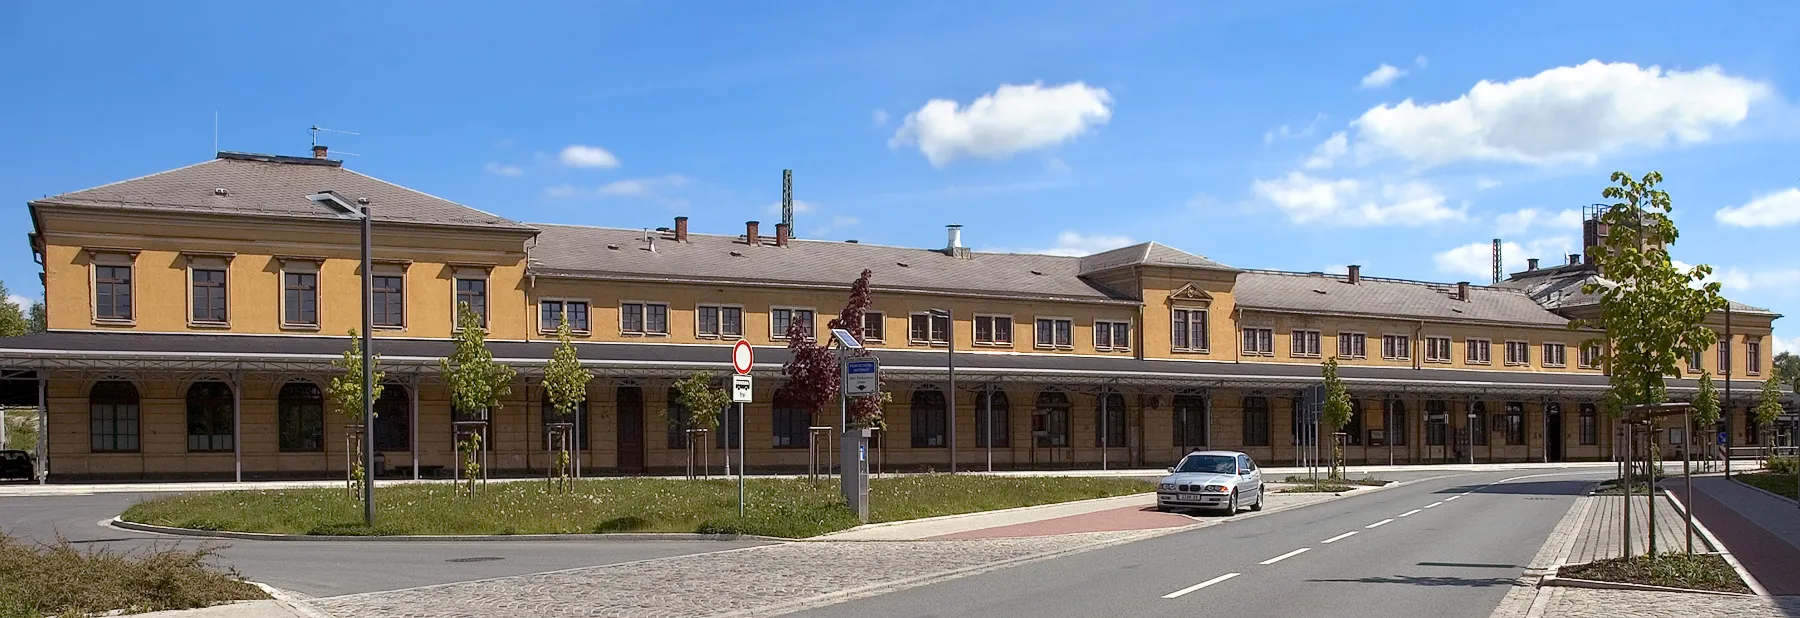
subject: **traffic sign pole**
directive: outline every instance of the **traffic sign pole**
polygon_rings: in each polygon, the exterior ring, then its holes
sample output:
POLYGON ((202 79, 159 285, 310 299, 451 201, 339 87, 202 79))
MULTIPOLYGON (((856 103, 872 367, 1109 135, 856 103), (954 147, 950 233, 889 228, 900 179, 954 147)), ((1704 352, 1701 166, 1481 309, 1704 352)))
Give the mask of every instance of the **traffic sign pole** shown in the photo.
MULTIPOLYGON (((732 355, 732 363, 735 374, 732 381, 732 399, 737 408, 738 436, 738 465, 739 515, 740 519, 744 517, 746 500, 745 479, 746 453, 744 403, 750 401, 752 392, 752 383, 750 375, 753 365, 753 349, 747 340, 740 339, 734 345, 732 355)), ((729 435, 725 439, 729 441, 729 435)))

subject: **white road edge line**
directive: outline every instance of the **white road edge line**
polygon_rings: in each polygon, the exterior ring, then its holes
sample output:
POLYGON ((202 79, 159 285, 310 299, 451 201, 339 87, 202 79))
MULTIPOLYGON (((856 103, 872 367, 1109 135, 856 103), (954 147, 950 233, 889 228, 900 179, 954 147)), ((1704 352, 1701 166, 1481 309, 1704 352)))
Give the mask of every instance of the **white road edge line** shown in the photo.
POLYGON ((1449 497, 1444 500, 1445 502, 1452 501, 1453 501, 1461 497, 1461 495, 1456 495, 1458 496, 1453 496, 1449 497))
POLYGON ((1436 502, 1428 505, 1422 508, 1428 509, 1433 508, 1437 506, 1444 504, 1441 500, 1440 502, 1436 502))
POLYGON ((1309 551, 1311 547, 1304 547, 1261 562, 1259 564, 1264 566, 1273 564, 1300 554, 1309 551))
POLYGON ((1242 573, 1232 572, 1214 578, 1186 588, 1165 595, 1161 598, 1168 599, 1174 599, 1207 587, 1233 578, 1242 573))
POLYGON ((1365 529, 1371 529, 1396 521, 1392 518, 1388 518, 1390 519, 1385 519, 1366 526, 1365 525, 1365 529))
POLYGON ((1329 544, 1337 541, 1342 540, 1359 533, 1361 531, 1351 531, 1330 538, 1320 542, 1323 544, 1329 544))
POLYGON ((1400 514, 1399 517, 1407 517, 1411 515, 1416 514, 1422 511, 1422 509, 1413 509, 1413 510, 1400 514))

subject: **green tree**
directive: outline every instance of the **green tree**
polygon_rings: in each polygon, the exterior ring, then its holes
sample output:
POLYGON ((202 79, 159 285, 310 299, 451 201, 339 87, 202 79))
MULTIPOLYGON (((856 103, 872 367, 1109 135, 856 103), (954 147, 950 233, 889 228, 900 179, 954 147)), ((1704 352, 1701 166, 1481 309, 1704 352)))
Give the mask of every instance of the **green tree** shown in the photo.
POLYGON ((34 301, 28 311, 28 321, 27 333, 39 333, 47 331, 47 317, 45 307, 43 301, 34 301))
MULTIPOLYGON (((467 303, 458 303, 458 330, 454 337, 454 350, 450 356, 440 360, 441 376, 449 391, 453 413, 462 418, 472 417, 487 418, 502 407, 502 399, 510 393, 516 371, 506 365, 495 362, 492 353, 485 345, 485 331, 483 319, 472 310, 467 303)), ((464 469, 473 472, 468 480, 468 489, 472 494, 475 474, 479 474, 480 438, 474 436, 461 445, 466 458, 464 469)))
MULTIPOLYGON (((729 391, 711 386, 715 377, 707 372, 698 371, 673 383, 675 402, 681 405, 687 412, 686 423, 688 429, 700 429, 716 433, 720 423, 720 413, 731 403, 729 391)), ((687 452, 689 474, 695 469, 694 452, 704 446, 693 443, 690 436, 687 452)), ((682 421, 665 408, 663 415, 671 426, 680 428, 682 421)), ((710 476, 710 463, 705 463, 703 473, 710 476)))
MULTIPOLYGON (((326 388, 327 398, 348 424, 362 426, 365 402, 379 399, 383 389, 384 372, 379 369, 380 359, 378 355, 371 356, 373 371, 373 382, 372 395, 366 401, 363 392, 362 339, 356 330, 348 330, 351 346, 332 365, 340 369, 341 373, 331 379, 326 388)), ((346 450, 347 463, 346 468, 348 490, 356 492, 364 472, 360 454, 363 450, 360 440, 371 439, 369 427, 365 429, 346 450)))
MULTIPOLYGON (((1321 419, 1329 429, 1327 435, 1335 435, 1346 425, 1352 421, 1353 405, 1351 397, 1338 374, 1338 365, 1336 356, 1326 360, 1322 367, 1325 390, 1325 399, 1321 415, 1321 419)), ((1334 438, 1329 477, 1335 479, 1342 478, 1343 474, 1341 466, 1342 446, 1334 438)))
MULTIPOLYGON (((1784 410, 1781 400, 1781 383, 1778 377, 1772 376, 1763 382, 1760 393, 1758 403, 1752 411, 1752 421, 1759 427, 1761 435, 1770 436, 1772 427, 1784 410)), ((1769 444, 1773 445, 1773 440, 1763 440, 1769 444)))
MULTIPOLYGON (((577 351, 572 344, 571 330, 565 315, 559 324, 558 333, 559 344, 545 368, 544 385, 558 422, 569 422, 569 418, 586 398, 587 386, 594 375, 581 364, 577 351)), ((568 476, 570 445, 566 440, 557 453, 556 473, 566 484, 568 476)))
POLYGON ((1781 352, 1775 356, 1773 365, 1774 375, 1780 378, 1792 392, 1800 393, 1800 356, 1787 352, 1781 352))
POLYGON ((1698 433, 1703 431, 1709 442, 1721 417, 1721 407, 1719 393, 1709 373, 1702 373, 1699 390, 1690 405, 1690 410, 1698 433))
POLYGON ((14 337, 23 335, 30 331, 30 325, 23 310, 18 303, 11 300, 10 293, 2 282, 0 282, 0 337, 14 337))

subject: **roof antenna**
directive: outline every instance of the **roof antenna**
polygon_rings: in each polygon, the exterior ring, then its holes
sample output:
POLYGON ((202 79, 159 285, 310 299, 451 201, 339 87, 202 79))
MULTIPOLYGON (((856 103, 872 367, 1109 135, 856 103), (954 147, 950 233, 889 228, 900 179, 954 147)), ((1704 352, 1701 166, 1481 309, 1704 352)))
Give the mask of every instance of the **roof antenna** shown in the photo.
MULTIPOLYGON (((325 132, 356 136, 360 136, 360 133, 318 127, 317 125, 311 125, 309 129, 311 136, 311 146, 316 147, 318 146, 317 136, 321 131, 325 132)), ((351 156, 360 156, 359 154, 345 151, 337 151, 332 154, 339 154, 351 156)))

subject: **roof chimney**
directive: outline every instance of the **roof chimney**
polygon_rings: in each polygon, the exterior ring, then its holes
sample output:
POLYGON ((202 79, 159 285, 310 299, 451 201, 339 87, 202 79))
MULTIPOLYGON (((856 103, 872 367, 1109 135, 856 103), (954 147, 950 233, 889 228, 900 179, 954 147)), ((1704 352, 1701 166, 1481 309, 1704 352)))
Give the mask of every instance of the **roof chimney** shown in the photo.
POLYGON ((756 246, 760 245, 759 230, 759 221, 746 221, 746 228, 745 238, 747 246, 756 246))
POLYGON ((684 243, 688 241, 688 229, 689 217, 685 216, 677 216, 675 219, 675 241, 684 243))
POLYGON ((1470 282, 1464 281, 1457 283, 1457 300, 1466 302, 1470 301, 1470 282))
POLYGON ((313 158, 323 160, 328 158, 328 147, 323 145, 315 145, 312 146, 313 158))
POLYGON ((1361 279, 1360 265, 1347 265, 1347 281, 1351 284, 1359 284, 1361 279))
POLYGON ((778 223, 776 226, 776 239, 775 244, 779 247, 787 247, 790 236, 790 225, 787 223, 778 223))
POLYGON ((949 256, 966 259, 970 257, 970 253, 969 249, 963 246, 961 238, 962 234, 962 226, 959 224, 951 224, 946 226, 947 232, 947 243, 943 253, 949 256))
POLYGON ((1528 258, 1527 263, 1527 271, 1534 271, 1539 269, 1539 258, 1528 258))
POLYGON ((1581 264, 1581 254, 1568 254, 1568 265, 1573 266, 1581 264))

